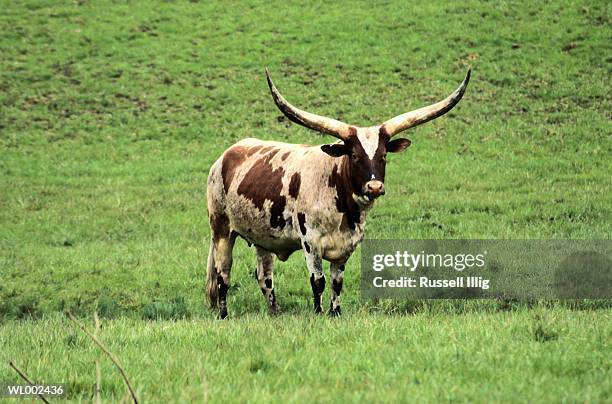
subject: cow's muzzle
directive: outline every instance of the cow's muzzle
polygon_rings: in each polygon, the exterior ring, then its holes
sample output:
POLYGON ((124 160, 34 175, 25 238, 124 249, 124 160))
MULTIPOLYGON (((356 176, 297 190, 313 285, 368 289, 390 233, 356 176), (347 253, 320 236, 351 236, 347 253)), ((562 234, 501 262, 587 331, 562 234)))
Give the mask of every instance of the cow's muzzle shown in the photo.
POLYGON ((384 186, 383 182, 377 180, 373 180, 366 183, 363 188, 363 193, 368 199, 373 200, 385 194, 384 186))

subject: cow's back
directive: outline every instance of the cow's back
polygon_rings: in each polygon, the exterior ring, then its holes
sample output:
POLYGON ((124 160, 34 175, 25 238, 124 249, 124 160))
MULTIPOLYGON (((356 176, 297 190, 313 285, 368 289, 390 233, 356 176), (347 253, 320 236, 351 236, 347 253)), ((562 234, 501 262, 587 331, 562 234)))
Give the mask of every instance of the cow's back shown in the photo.
POLYGON ((239 234, 248 241, 276 253, 282 259, 286 258, 294 251, 301 248, 299 236, 296 231, 297 225, 294 208, 300 192, 302 171, 308 162, 307 155, 315 153, 322 154, 316 147, 250 139, 245 139, 230 147, 211 168, 208 184, 208 199, 209 211, 223 212, 227 216, 231 229, 239 234))

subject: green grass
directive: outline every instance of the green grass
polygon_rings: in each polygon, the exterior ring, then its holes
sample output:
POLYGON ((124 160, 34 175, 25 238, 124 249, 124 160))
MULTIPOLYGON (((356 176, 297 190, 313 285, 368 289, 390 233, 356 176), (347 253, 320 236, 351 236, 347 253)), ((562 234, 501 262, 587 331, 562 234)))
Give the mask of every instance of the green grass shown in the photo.
POLYGON ((113 401, 125 395, 120 379, 87 338, 71 329, 58 313, 67 309, 88 318, 97 310, 103 319, 102 338, 120 355, 144 398, 153 401, 174 397, 201 399, 208 388, 208 399, 321 401, 369 399, 411 401, 610 401, 610 301, 573 304, 512 304, 490 301, 370 302, 359 299, 359 250, 348 263, 343 296, 343 318, 336 321, 312 316, 307 270, 299 253, 276 266, 276 291, 284 316, 269 319, 253 274, 255 251, 237 242, 229 301, 231 321, 219 324, 204 305, 203 284, 209 233, 205 203, 205 184, 209 167, 226 147, 245 136, 313 144, 332 140, 282 120, 267 90, 263 70, 267 66, 283 95, 300 107, 359 125, 370 125, 445 97, 458 85, 470 65, 474 70, 466 96, 451 114, 406 133, 414 142, 407 152, 390 158, 385 195, 367 219, 367 238, 610 238, 612 195, 610 4, 603 2, 553 2, 542 4, 468 1, 457 3, 429 2, 416 6, 404 2, 300 5, 228 2, 18 2, 0 1, 0 382, 18 380, 6 363, 12 359, 38 380, 70 382, 70 399, 90 401, 95 357, 104 362, 104 397, 113 401))
MULTIPOLYGON (((426 311, 410 317, 374 314, 364 311, 337 319, 318 318, 311 314, 287 315, 277 318, 250 314, 233 321, 221 322, 208 318, 174 322, 146 321, 123 318, 104 323, 100 335, 122 360, 142 400, 155 402, 215 401, 291 402, 386 401, 398 402, 430 401, 517 401, 552 402, 570 401, 599 402, 608 401, 612 392, 610 377, 610 318, 597 312, 539 308, 509 312, 472 312, 461 316, 426 311)), ((71 328, 62 317, 53 317, 44 320, 12 323, 0 331, 2 353, 19 358, 22 366, 43 380, 62 380, 68 382, 72 397, 86 400, 91 396, 95 379, 95 361, 99 360, 102 367, 102 388, 107 399, 116 401, 126 395, 126 389, 111 362, 101 356, 100 352, 84 334, 71 328)))

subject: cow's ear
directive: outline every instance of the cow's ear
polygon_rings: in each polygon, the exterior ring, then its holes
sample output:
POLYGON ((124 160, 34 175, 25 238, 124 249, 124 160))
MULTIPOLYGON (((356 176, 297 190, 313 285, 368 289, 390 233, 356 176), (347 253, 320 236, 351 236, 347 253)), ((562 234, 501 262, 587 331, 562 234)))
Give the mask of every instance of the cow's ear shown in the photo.
POLYGON ((409 139, 402 138, 398 138, 398 139, 393 140, 386 143, 386 148, 387 152, 396 153, 404 151, 406 148, 410 146, 411 142, 409 139))
POLYGON ((321 146, 321 150, 327 154, 333 157, 339 157, 343 155, 345 155, 349 153, 348 148, 346 145, 342 144, 331 144, 329 145, 323 145, 321 146))

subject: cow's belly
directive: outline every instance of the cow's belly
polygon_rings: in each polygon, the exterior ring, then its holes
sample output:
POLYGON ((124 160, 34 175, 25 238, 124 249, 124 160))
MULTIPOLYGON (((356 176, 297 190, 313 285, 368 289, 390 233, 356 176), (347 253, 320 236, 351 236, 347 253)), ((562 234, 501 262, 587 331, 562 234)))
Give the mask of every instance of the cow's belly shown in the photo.
MULTIPOLYGON (((290 255, 296 251, 302 249, 302 243, 298 223, 293 223, 294 219, 285 211, 283 215, 284 225, 273 227, 270 214, 270 209, 259 210, 242 198, 235 198, 241 202, 230 204, 225 208, 230 220, 230 227, 248 242, 273 253, 282 261, 287 260, 290 255)), ((339 226, 342 216, 338 215, 336 219, 321 223, 309 230, 306 240, 322 252, 322 258, 328 261, 345 262, 363 239, 363 225, 358 224, 354 230, 349 231, 340 229, 339 226)), ((315 214, 306 213, 307 217, 315 214)), ((278 220, 274 223, 278 224, 278 220)))
POLYGON ((282 261, 286 261, 292 253, 302 248, 300 239, 294 230, 290 218, 287 219, 283 227, 271 228, 268 215, 263 215, 259 212, 254 210, 246 213, 244 208, 228 212, 230 217, 230 227, 244 239, 249 243, 260 247, 275 254, 282 261))
POLYGON ((289 257, 292 254, 296 251, 302 249, 301 244, 299 240, 289 240, 285 239, 281 240, 277 239, 260 239, 257 245, 273 253, 282 261, 286 261, 289 257))

